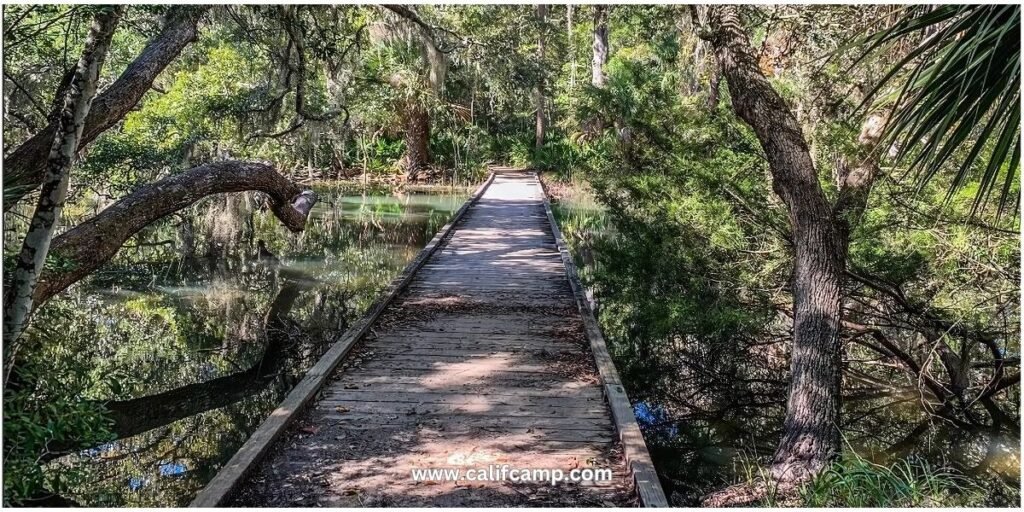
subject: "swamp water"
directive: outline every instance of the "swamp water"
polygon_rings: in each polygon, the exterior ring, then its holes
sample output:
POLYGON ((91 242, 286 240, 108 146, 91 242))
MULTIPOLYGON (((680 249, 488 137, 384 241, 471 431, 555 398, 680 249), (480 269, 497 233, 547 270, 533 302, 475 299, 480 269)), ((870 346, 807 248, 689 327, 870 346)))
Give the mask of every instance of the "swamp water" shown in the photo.
MULTIPOLYGON (((208 482, 315 362, 452 216, 469 195, 469 190, 445 188, 396 196, 388 192, 335 189, 317 190, 320 197, 302 234, 289 234, 268 211, 250 208, 251 215, 232 215, 229 209, 200 209, 188 219, 211 240, 216 254, 185 258, 175 253, 181 242, 157 249, 125 247, 116 259, 41 310, 35 320, 56 372, 67 374, 71 395, 108 402, 119 440, 49 463, 49 468, 71 476, 69 498, 89 506, 184 506, 208 482)), ((175 239, 173 228, 166 228, 168 238, 175 239)))

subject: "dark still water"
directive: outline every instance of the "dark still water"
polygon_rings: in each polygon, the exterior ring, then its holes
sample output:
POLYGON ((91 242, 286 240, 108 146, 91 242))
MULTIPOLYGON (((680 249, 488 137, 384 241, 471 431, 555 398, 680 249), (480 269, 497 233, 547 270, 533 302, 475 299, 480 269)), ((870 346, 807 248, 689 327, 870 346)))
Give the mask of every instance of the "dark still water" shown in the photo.
POLYGON ((69 391, 86 399, 106 401, 114 419, 112 429, 119 439, 89 451, 50 462, 46 470, 69 475, 70 498, 89 506, 184 506, 234 453, 318 358, 369 305, 469 196, 463 189, 403 194, 323 189, 304 233, 292 235, 248 198, 217 200, 144 237, 148 240, 172 239, 178 242, 124 248, 117 260, 45 307, 35 321, 56 371, 72 374, 69 391))
MULTIPOLYGON (((703 298, 710 294, 696 279, 689 280, 653 247, 662 242, 657 233, 646 237, 644 231, 620 234, 599 205, 586 195, 571 190, 553 205, 556 218, 575 257, 611 351, 634 405, 634 410, 665 491, 672 506, 698 506, 707 493, 753 478, 770 460, 781 435, 788 381, 788 361, 785 351, 787 334, 751 336, 741 329, 744 311, 729 310, 703 298)), ((857 364, 856 355, 848 354, 851 371, 844 385, 843 435, 846 450, 883 465, 902 458, 933 468, 948 468, 967 479, 980 498, 972 503, 994 506, 1018 506, 1020 498, 1020 440, 1011 425, 998 431, 958 428, 931 417, 922 410, 919 394, 905 392, 903 371, 857 364)), ((1011 390, 1000 398, 1005 411, 1020 411, 1020 390, 1011 390)), ((1019 356, 1019 340, 1009 340, 1007 357, 1019 356)), ((764 324, 772 321, 755 318, 751 323, 764 324)))

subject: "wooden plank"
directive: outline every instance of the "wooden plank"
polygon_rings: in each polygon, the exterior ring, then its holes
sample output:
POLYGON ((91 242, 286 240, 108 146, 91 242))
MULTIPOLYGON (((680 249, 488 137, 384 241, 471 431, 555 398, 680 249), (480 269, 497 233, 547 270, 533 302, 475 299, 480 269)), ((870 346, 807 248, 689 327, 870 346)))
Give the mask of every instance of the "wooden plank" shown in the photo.
POLYGON ((464 373, 467 377, 474 376, 474 371, 491 373, 500 371, 518 378, 523 378, 520 374, 533 374, 565 380, 567 376, 556 373, 559 360, 553 359, 549 362, 532 362, 535 358, 529 356, 513 357, 490 356, 486 354, 469 355, 465 356, 431 354, 419 356, 409 356, 389 354, 380 354, 380 357, 373 357, 350 366, 351 370, 377 370, 386 369, 431 371, 437 376, 439 372, 451 374, 452 378, 457 378, 464 373))
POLYGON ((662 489, 659 478, 649 454, 644 439, 637 423, 629 400, 622 386, 618 384, 609 384, 605 386, 606 396, 611 407, 615 424, 628 466, 633 476, 636 489, 643 504, 648 507, 668 507, 669 505, 662 489))
POLYGON ((565 378, 552 372, 547 374, 539 372, 508 372, 498 375, 486 375, 472 376, 458 370, 448 373, 440 373, 434 368, 389 368, 390 364, 380 364, 380 368, 369 369, 376 375, 362 375, 363 369, 348 369, 346 374, 339 382, 348 386, 358 386, 362 389, 374 389, 382 391, 391 388, 399 390, 415 387, 434 389, 462 389, 462 393, 474 392, 487 393, 518 393, 528 389, 535 393, 547 391, 554 393, 560 391, 566 396, 584 389, 590 389, 595 396, 603 393, 598 385, 581 382, 566 382, 565 378), (510 389, 502 389, 517 383, 521 386, 510 389), (386 378, 389 370, 392 378, 386 378))
POLYGON ((595 419, 562 416, 552 417, 522 417, 492 416, 472 414, 426 415, 393 414, 389 415, 370 413, 338 413, 327 410, 321 413, 319 417, 344 426, 383 425, 428 425, 436 427, 440 425, 455 425, 461 427, 500 428, 553 428, 567 431, 612 432, 613 424, 610 418, 604 417, 595 419))
POLYGON ((540 334, 523 334, 477 333, 469 337, 446 331, 418 331, 410 333, 398 330, 379 333, 374 337, 365 338, 367 343, 383 342, 430 343, 438 343, 451 342, 461 344, 519 344, 542 345, 557 348, 568 347, 572 345, 562 339, 540 334))
MULTIPOLYGON (((380 348, 374 350, 375 354, 383 356, 380 360, 393 362, 404 361, 410 361, 440 363, 462 362, 475 364, 477 360, 485 359, 489 362, 503 362, 514 364, 525 359, 531 359, 536 355, 548 355, 555 356, 559 353, 551 352, 541 354, 542 350, 518 351, 513 351, 490 348, 484 349, 448 349, 432 351, 416 350, 404 350, 380 348)), ((506 371, 523 371, 516 368, 507 368, 506 371)))
MULTIPOLYGON (((474 427, 445 426, 443 430, 439 431, 443 438, 460 437, 465 437, 474 441, 499 438, 512 434, 516 436, 516 441, 527 442, 531 444, 544 442, 585 445, 591 446, 614 442, 616 435, 613 428, 601 431, 567 430, 550 427, 474 427)), ((353 431, 366 430, 387 429, 394 430, 407 429, 409 425, 381 424, 363 422, 357 425, 345 425, 344 429, 353 431)), ((420 425, 416 435, 423 435, 422 432, 438 428, 430 425, 420 425)))
POLYGON ((583 354, 578 345, 572 341, 551 339, 541 340, 506 338, 508 339, 459 338, 455 337, 446 338, 440 337, 400 337, 386 336, 369 341, 364 344, 367 350, 377 353, 388 353, 401 350, 403 351, 450 350, 456 351, 495 352, 507 351, 517 353, 566 355, 583 354))
MULTIPOLYGON (((469 370, 472 363, 452 359, 442 360, 437 358, 425 361, 409 358, 393 360, 371 360, 363 363, 357 368, 374 369, 417 370, 448 371, 456 372, 469 370)), ((516 368, 509 368, 505 371, 517 373, 525 373, 544 374, 556 377, 554 371, 548 365, 524 364, 512 358, 488 360, 481 358, 480 364, 487 363, 495 366, 516 365, 516 368)))
POLYGON ((632 406, 624 390, 602 334, 579 279, 575 265, 565 243, 551 209, 550 202, 545 191, 544 198, 544 208, 571 286, 577 306, 583 319, 586 334, 591 343, 591 347, 601 378, 604 383, 605 394, 610 406, 629 467, 642 505, 646 507, 669 507, 668 503, 633 412, 632 406))
POLYGON ((372 392, 424 392, 428 391, 452 394, 474 394, 490 397, 503 397, 507 396, 524 397, 576 397, 584 399, 600 398, 603 393, 599 388, 591 386, 571 388, 563 386, 549 386, 545 387, 535 386, 510 389, 506 386, 499 386, 473 383, 426 386, 417 379, 413 382, 381 382, 370 385, 353 383, 351 385, 361 385, 360 389, 372 392))
POLYGON ((570 353, 583 353, 573 339, 535 336, 524 334, 505 335, 475 334, 468 336, 459 336, 443 332, 423 333, 417 336, 402 336, 394 334, 385 334, 365 342, 365 346, 373 350, 402 348, 416 350, 432 349, 451 350, 469 350, 478 351, 486 349, 494 351, 507 351, 533 353, 543 352, 559 354, 570 353), (496 338, 492 336, 503 336, 503 338, 496 338))
POLYGON ((317 403, 316 409, 328 411, 333 410, 337 411, 339 407, 354 414, 411 415, 422 417, 457 415, 472 415, 480 417, 494 416, 505 417, 551 417, 555 415, 562 415, 573 418, 607 419, 607 407, 600 403, 590 407, 570 406, 554 404, 546 405, 530 404, 512 405, 472 404, 448 404, 440 403, 376 401, 358 401, 331 399, 325 399, 317 403))
POLYGON ((519 289, 563 289, 563 285, 568 289, 568 284, 563 281, 556 281, 546 278, 527 279, 522 277, 509 276, 508 280, 497 280, 492 276, 473 277, 469 276, 456 276, 425 275, 414 281, 414 286, 433 286, 477 288, 489 289, 497 287, 505 287, 519 289))
MULTIPOLYGON (((463 325, 456 325, 450 328, 446 328, 438 326, 431 329, 424 327, 420 327, 415 330, 402 331, 411 336, 418 336, 424 334, 439 334, 443 333, 471 337, 491 335, 539 335, 544 334, 556 326, 537 325, 533 326, 529 325, 513 326, 506 324, 504 326, 492 325, 481 325, 477 326, 463 325)), ((385 330, 385 334, 391 332, 385 330)))
MULTIPOLYGON (((480 449, 495 457, 495 462, 530 468, 532 460, 539 455, 554 456, 562 462, 571 464, 575 467, 594 466, 607 467, 608 455, 601 448, 601 444, 589 441, 585 443, 556 442, 543 444, 536 442, 515 447, 497 447, 495 443, 489 444, 485 443, 480 449)), ((450 452, 442 452, 419 450, 405 445, 409 457, 418 459, 426 465, 447 465, 450 452)), ((319 453, 330 452, 332 462, 339 467, 350 461, 356 463, 364 459, 360 457, 346 458, 346 454, 337 452, 326 445, 312 445, 302 449, 311 457, 319 457, 319 453)), ((308 471, 308 460, 277 462, 271 465, 276 469, 290 468, 308 471)), ((625 480, 629 480, 628 469, 610 468, 617 477, 621 477, 625 480)), ((398 478, 408 477, 408 467, 379 468, 378 470, 392 469, 403 472, 398 478)), ((417 436, 421 439, 441 439, 441 436, 417 436)), ((545 460, 552 460, 549 456, 545 460)))
POLYGON ((598 394, 602 393, 598 384, 584 381, 570 380, 563 375, 550 372, 535 372, 500 369, 486 369, 473 373, 470 369, 457 367, 447 372, 435 367, 413 368, 365 368, 361 366, 347 367, 345 373, 338 381, 346 386, 375 387, 380 390, 385 386, 417 386, 421 389, 425 388, 490 387, 492 392, 500 392, 500 386, 513 385, 517 382, 521 383, 520 387, 509 389, 510 393, 518 392, 520 388, 561 390, 567 394, 572 390, 592 388, 598 394), (391 376, 391 380, 384 378, 391 376))
MULTIPOLYGON (((520 388, 563 390, 566 394, 571 390, 591 388, 599 395, 603 393, 598 384, 587 381, 569 380, 563 375, 550 372, 534 372, 500 369, 492 371, 488 369, 475 373, 462 368, 455 368, 450 371, 441 371, 437 368, 366 368, 357 365, 346 368, 344 374, 337 381, 345 386, 361 386, 365 388, 375 386, 379 389, 385 385, 401 385, 418 386, 422 389, 463 387, 473 386, 478 388, 486 386, 492 388, 492 392, 500 391, 499 387, 521 383, 520 388)), ((508 392, 517 392, 519 388, 513 388, 508 392)))
POLYGON ((422 273, 417 277, 416 282, 442 284, 458 284, 462 283, 483 284, 494 284, 499 283, 509 285, 521 285, 535 283, 542 283, 546 285, 552 283, 561 283, 565 282, 564 274, 543 276, 533 273, 525 273, 517 274, 506 272, 495 272, 486 274, 470 273, 466 272, 454 275, 427 274, 422 273))
POLYGON ((402 392, 369 392, 361 390, 333 390, 325 392, 323 401, 328 403, 367 402, 387 401, 393 403, 428 404, 442 404, 456 406, 503 405, 547 407, 551 406, 566 407, 584 407, 589 408, 602 406, 604 402, 603 396, 597 395, 588 398, 556 396, 552 397, 542 397, 515 395, 497 396, 499 395, 484 396, 473 394, 445 393, 430 391, 402 392))
POLYGON ((574 382, 565 382, 564 377, 555 373, 525 372, 504 372, 502 376, 470 375, 462 376, 459 368, 449 372, 440 372, 435 368, 389 368, 385 365, 373 369, 350 368, 345 371, 354 373, 349 377, 338 382, 353 389, 385 391, 445 390, 458 393, 504 394, 528 394, 538 396, 601 396, 603 392, 600 387, 590 383, 574 382), (388 372, 396 376, 393 380, 379 379, 388 372), (362 375, 371 371, 374 375, 362 375), (368 381, 375 378, 375 382, 368 381), (507 390, 501 388, 512 388, 507 390))
POLYGON ((537 341, 520 341, 510 340, 488 341, 471 341, 466 339, 424 338, 380 338, 371 343, 365 343, 366 348, 375 352, 390 353, 401 351, 408 353, 415 353, 425 351, 444 351, 448 350, 485 352, 489 353, 502 351, 527 352, 547 351, 549 353, 565 355, 574 354, 582 354, 573 345, 567 342, 561 342, 564 348, 560 349, 553 340, 537 341))
POLYGON ((213 507, 221 503, 242 481, 296 415, 323 386, 327 378, 353 346, 366 332, 387 306, 408 284, 419 269, 440 246, 461 218, 482 195, 494 180, 492 173, 488 178, 462 206, 450 220, 392 282, 375 304, 328 350, 305 376, 217 474, 197 495, 189 507, 213 507))
POLYGON ((414 329, 409 325, 403 326, 403 332, 470 332, 483 329, 517 330, 560 327, 565 325, 567 319, 543 316, 537 314, 525 313, 515 314, 487 313, 487 318, 483 319, 460 313, 452 313, 438 312, 436 318, 418 322, 414 329))

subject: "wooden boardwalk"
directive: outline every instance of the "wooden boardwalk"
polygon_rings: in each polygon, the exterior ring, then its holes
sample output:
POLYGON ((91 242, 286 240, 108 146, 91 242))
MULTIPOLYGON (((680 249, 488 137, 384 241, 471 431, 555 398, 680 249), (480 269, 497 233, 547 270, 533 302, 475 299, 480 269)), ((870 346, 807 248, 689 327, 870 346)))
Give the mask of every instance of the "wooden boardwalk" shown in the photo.
POLYGON ((595 506, 666 505, 630 407, 593 318, 580 300, 581 293, 537 176, 526 171, 494 174, 396 282, 388 294, 339 344, 296 390, 201 493, 193 506, 595 506), (568 476, 573 469, 610 468, 614 476, 609 482, 563 483, 468 480, 464 472, 508 465, 510 469, 558 469, 568 476), (461 469, 458 481, 415 481, 411 471, 421 468, 461 469))

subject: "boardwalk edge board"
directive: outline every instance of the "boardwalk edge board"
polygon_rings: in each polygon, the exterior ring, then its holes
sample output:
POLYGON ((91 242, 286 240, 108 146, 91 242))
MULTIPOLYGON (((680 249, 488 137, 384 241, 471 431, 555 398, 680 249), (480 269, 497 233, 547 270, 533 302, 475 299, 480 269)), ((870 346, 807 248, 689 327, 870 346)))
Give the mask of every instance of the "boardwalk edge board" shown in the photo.
MULTIPOLYGON (((548 195, 542 184, 545 211, 575 299, 577 307, 583 319, 586 335, 590 343, 592 353, 598 368, 606 398, 609 403, 628 467, 633 477, 634 483, 642 505, 646 507, 665 507, 669 506, 641 432, 635 418, 632 407, 610 355, 604 338, 578 277, 576 266, 566 245, 552 211, 548 195)), ((534 178, 539 181, 539 177, 534 172, 534 178)))
POLYGON ((242 483, 248 474, 263 457, 277 438, 282 434, 290 422, 321 389, 337 366, 352 348, 367 332, 386 307, 407 287, 416 273, 451 233, 458 222, 469 209, 483 194, 493 181, 495 175, 492 171, 485 181, 461 207, 450 220, 390 284, 364 315, 343 334, 308 372, 303 378, 208 484, 197 495, 189 507, 200 508, 219 506, 242 483))

